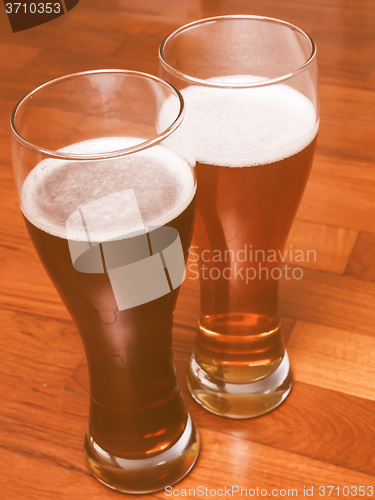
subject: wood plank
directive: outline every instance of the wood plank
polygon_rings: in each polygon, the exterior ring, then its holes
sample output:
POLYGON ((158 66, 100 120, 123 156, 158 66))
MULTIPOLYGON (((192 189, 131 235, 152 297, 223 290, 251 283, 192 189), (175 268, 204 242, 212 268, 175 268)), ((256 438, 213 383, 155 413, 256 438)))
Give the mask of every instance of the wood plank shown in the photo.
POLYGON ((360 232, 357 239, 349 260, 348 264, 345 270, 346 275, 355 277, 364 280, 375 281, 375 234, 366 232, 360 232))
POLYGON ((16 380, 11 376, 1 374, 0 377, 2 390, 0 396, 2 411, 0 417, 0 439, 1 447, 9 450, 13 450, 20 454, 34 457, 44 464, 52 463, 69 470, 86 471, 85 461, 81 455, 84 435, 87 426, 88 404, 88 398, 44 384, 39 384, 26 380, 16 380), (22 440, 18 439, 22 434, 22 440))
MULTIPOLYGON (((0 139, 0 161, 3 163, 1 164, 10 165, 11 151, 9 136, 10 136, 10 127, 8 130, 8 136, 1 136, 0 139)), ((6 114, 7 124, 8 126, 10 118, 10 114, 12 110, 13 109, 9 108, 9 113, 6 114)))
MULTIPOLYGON (((319 132, 319 145, 326 148, 333 149, 343 152, 355 152, 359 154, 364 154, 364 152, 373 153, 373 149, 368 149, 368 137, 375 137, 375 120, 364 120, 359 117, 355 118, 347 118, 342 121, 336 119, 336 117, 328 116, 323 116, 320 123, 319 132)), ((321 105, 324 106, 324 101, 321 105)))
POLYGON ((348 276, 340 276, 306 268, 302 279, 296 280, 281 281, 279 297, 281 314, 292 318, 360 333, 371 336, 375 336, 375 284, 368 282, 364 282, 348 276))
POLYGON ((296 265, 316 269, 342 274, 345 270, 358 233, 348 229, 309 222, 296 219, 293 224, 284 251, 286 257, 285 262, 292 263, 296 265))
POLYGON ((354 92, 352 87, 348 86, 340 86, 324 83, 320 85, 320 96, 322 104, 321 112, 322 116, 341 117, 349 118, 355 120, 363 122, 374 122, 375 110, 375 90, 365 89, 358 89, 354 92))
POLYGON ((85 500, 89 497, 94 500, 101 500, 109 498, 115 498, 116 493, 112 492, 108 490, 85 471, 80 471, 65 468, 58 464, 54 464, 43 460, 31 453, 27 455, 21 453, 16 449, 5 449, 0 447, 0 468, 7 472, 0 477, 0 485, 3 496, 10 500, 23 498, 26 491, 28 500, 51 500, 52 497, 68 500, 72 498, 76 500, 85 500), (11 481, 6 479, 12 477, 11 481))
POLYGON ((31 314, 37 313, 39 315, 54 318, 58 318, 69 321, 70 317, 58 294, 50 283, 46 285, 36 282, 24 281, 20 282, 15 280, 11 284, 1 285, 0 290, 0 300, 3 309, 19 312, 23 312, 31 314))
POLYGON ((14 377, 17 383, 22 384, 23 379, 55 387, 62 388, 83 356, 83 349, 79 335, 73 323, 68 320, 64 321, 42 317, 35 314, 23 314, 2 309, 0 313, 3 333, 0 339, 0 372, 14 377))
POLYGON ((375 336, 363 335, 350 331, 329 327, 325 327, 311 323, 297 321, 288 343, 288 350, 293 368, 294 376, 296 380, 318 387, 321 387, 375 401, 375 336))
POLYGON ((373 90, 375 90, 375 63, 372 67, 372 68, 365 83, 365 88, 373 90))
POLYGON ((360 152, 355 156, 338 152, 330 154, 320 152, 315 158, 312 171, 296 218, 313 222, 360 231, 375 232, 375 175, 373 149, 368 145, 362 153, 360 152))
POLYGON ((337 23, 337 13, 331 10, 322 18, 320 27, 316 27, 313 34, 319 48, 320 60, 320 78, 322 83, 333 83, 340 86, 349 86, 357 88, 363 88, 365 82, 368 77, 373 66, 373 59, 371 54, 375 51, 375 39, 373 38, 372 27, 374 23, 373 16, 367 16, 368 12, 363 10, 357 13, 343 10, 340 11, 341 23, 337 23), (338 44, 337 37, 340 32, 340 41, 338 44), (353 37, 354 31, 357 34, 353 37))
POLYGON ((29 64, 37 59, 41 51, 39 48, 27 46, 28 45, 17 45, 12 43, 2 42, 0 45, 0 68, 4 70, 10 69, 15 70, 21 70, 28 64, 29 64), (17 57, 13 56, 17 53, 17 57))

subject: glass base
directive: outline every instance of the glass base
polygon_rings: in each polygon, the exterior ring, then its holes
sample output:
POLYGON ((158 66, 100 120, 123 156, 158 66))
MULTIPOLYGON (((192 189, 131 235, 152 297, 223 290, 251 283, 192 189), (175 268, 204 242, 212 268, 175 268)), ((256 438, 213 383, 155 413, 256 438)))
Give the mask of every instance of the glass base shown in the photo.
POLYGON ((111 456, 96 443, 88 432, 85 441, 85 451, 90 470, 97 479, 109 488, 123 493, 144 494, 162 490, 167 486, 175 484, 187 474, 194 465, 198 457, 200 446, 199 436, 194 423, 189 414, 184 432, 176 443, 167 450, 149 458, 132 460, 111 456))
POLYGON ((292 379, 288 356, 285 351, 283 359, 273 373, 261 379, 251 383, 237 384, 228 383, 214 379, 198 364, 193 353, 191 360, 187 378, 188 387, 194 399, 203 407, 214 414, 234 419, 243 419, 256 417, 262 415, 271 411, 281 404, 289 394, 292 386, 292 379))

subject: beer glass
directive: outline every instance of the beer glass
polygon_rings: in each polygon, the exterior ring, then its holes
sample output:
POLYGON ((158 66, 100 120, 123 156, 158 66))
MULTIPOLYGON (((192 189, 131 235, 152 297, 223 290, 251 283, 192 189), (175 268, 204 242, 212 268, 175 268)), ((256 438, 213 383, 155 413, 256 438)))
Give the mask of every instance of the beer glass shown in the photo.
POLYGON ((181 91, 185 101, 187 119, 194 132, 197 178, 197 213, 190 264, 192 278, 200 276, 200 310, 197 335, 188 375, 188 386, 194 398, 210 412, 233 418, 255 417, 274 409, 287 397, 292 385, 288 356, 283 343, 278 308, 278 282, 285 272, 283 248, 308 178, 314 152, 318 127, 318 97, 316 49, 312 38, 301 29, 281 20, 256 16, 235 15, 204 19, 179 28, 164 40, 159 51, 160 75, 181 91))
POLYGON ((99 70, 68 75, 42 85, 21 100, 11 117, 14 172, 22 211, 29 234, 44 266, 78 327, 85 349, 90 377, 90 406, 88 427, 84 446, 89 467, 96 478, 111 488, 122 492, 143 493, 159 490, 181 479, 195 463, 199 449, 198 434, 184 403, 177 384, 171 349, 173 313, 185 270, 185 261, 191 241, 196 185, 188 134, 184 132, 184 105, 180 94, 167 83, 153 76, 137 72, 117 70, 99 70), (163 117, 164 129, 159 122, 159 111, 167 100, 169 122, 163 117))

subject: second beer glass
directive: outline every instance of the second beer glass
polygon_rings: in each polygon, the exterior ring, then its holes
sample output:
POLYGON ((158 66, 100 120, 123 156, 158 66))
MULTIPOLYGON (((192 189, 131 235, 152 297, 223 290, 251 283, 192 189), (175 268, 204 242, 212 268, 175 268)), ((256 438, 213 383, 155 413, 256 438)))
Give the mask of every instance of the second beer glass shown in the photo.
POLYGON ((281 332, 278 305, 278 284, 281 273, 282 252, 307 181, 313 157, 318 129, 318 104, 316 50, 313 40, 302 30, 284 21, 256 16, 224 16, 198 21, 178 29, 164 40, 159 51, 160 75, 180 90, 185 100, 188 120, 194 132, 197 167, 197 215, 191 255, 194 270, 200 269, 200 311, 197 337, 188 375, 188 386, 194 398, 210 412, 233 418, 255 417, 271 410, 280 404, 289 393, 292 383, 290 367, 281 332))

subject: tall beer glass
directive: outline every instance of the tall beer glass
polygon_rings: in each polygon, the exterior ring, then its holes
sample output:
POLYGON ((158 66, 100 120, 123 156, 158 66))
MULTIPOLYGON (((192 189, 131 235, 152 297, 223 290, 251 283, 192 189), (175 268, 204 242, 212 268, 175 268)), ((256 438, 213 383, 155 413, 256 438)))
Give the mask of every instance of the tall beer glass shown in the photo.
POLYGON ((102 70, 68 75, 43 85, 23 98, 16 107, 11 117, 14 171, 22 210, 27 228, 43 264, 76 323, 84 344, 90 376, 90 410, 85 449, 90 469, 101 482, 120 492, 143 493, 158 490, 181 479, 195 463, 199 449, 198 434, 185 406, 177 385, 171 349, 171 337, 173 314, 184 271, 192 231, 196 183, 188 136, 184 131, 184 107, 181 95, 166 82, 147 74, 117 70, 102 70), (161 130, 158 117, 160 109, 167 100, 170 120, 161 130))
POLYGON ((165 39, 159 50, 160 75, 180 90, 184 97, 188 120, 194 131, 197 163, 197 216, 191 255, 192 276, 200 275, 200 311, 197 337, 188 375, 188 385, 194 398, 212 413, 234 418, 256 417, 273 409, 285 399, 291 389, 292 381, 288 359, 281 332, 278 305, 278 283, 283 271, 282 251, 307 181, 313 157, 318 127, 318 104, 316 50, 313 40, 302 30, 284 21, 263 17, 242 15, 211 18, 195 22, 176 30, 165 39))

